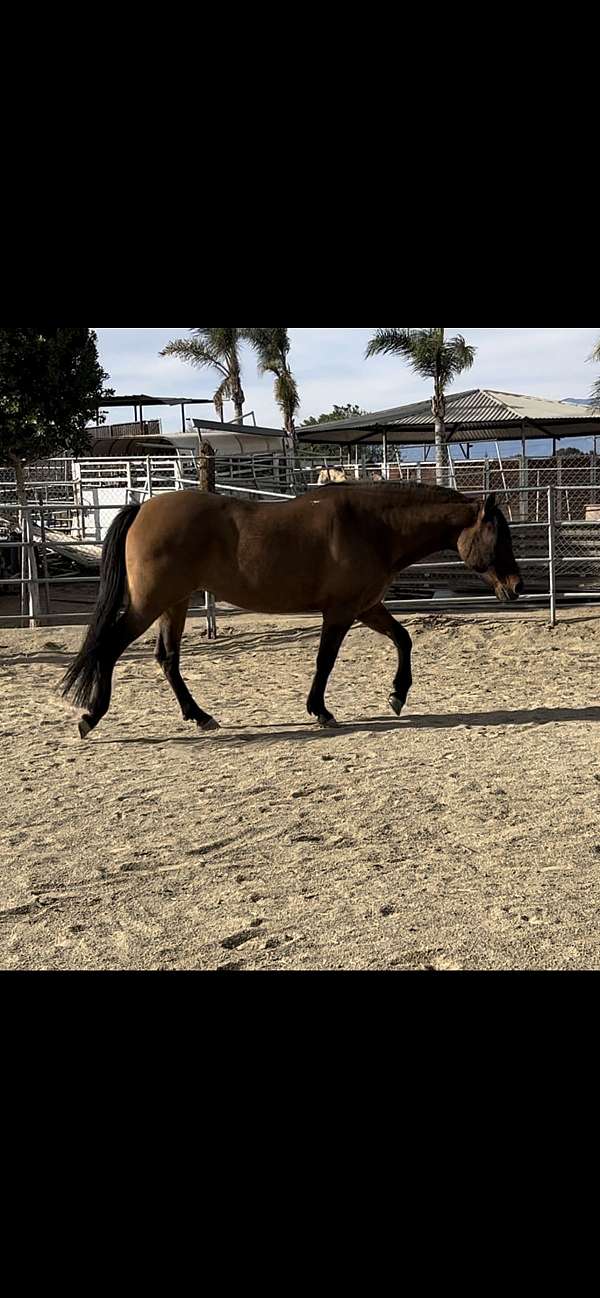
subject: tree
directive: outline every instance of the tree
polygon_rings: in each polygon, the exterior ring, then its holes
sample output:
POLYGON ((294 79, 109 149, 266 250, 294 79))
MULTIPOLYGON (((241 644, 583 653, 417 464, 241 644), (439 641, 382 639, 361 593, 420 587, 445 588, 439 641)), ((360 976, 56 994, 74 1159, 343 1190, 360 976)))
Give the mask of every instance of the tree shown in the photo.
POLYGON ((241 381, 241 367, 239 350, 246 331, 239 329, 198 328, 189 330, 195 337, 188 339, 178 339, 168 343, 160 353, 161 356, 175 356, 179 359, 188 362, 197 368, 206 368, 216 370, 221 379, 213 398, 218 416, 222 419, 224 401, 229 400, 233 401, 236 420, 241 422, 243 418, 243 405, 245 398, 241 381))
MULTIPOLYGON (((79 455, 90 447, 85 424, 96 415, 104 397, 113 393, 103 385, 108 377, 98 359, 96 333, 91 329, 21 328, 17 329, 0 329, 0 461, 11 465, 15 473, 17 497, 22 510, 23 536, 32 537, 27 504, 24 465, 60 453, 79 455)), ((29 558, 33 611, 36 606, 35 559, 30 545, 29 558)))
MULTIPOLYGON (((590 398, 590 402, 595 408, 600 410, 600 378, 595 381, 590 398)), ((599 340, 592 352, 590 360, 600 362, 600 340, 599 340)))
POLYGON ((444 328, 412 329, 397 329, 378 329, 374 338, 370 340, 366 350, 366 357, 391 354, 401 356, 409 362, 414 370, 424 377, 432 378, 434 385, 432 407, 435 429, 436 463, 436 481, 441 485, 445 481, 448 452, 445 434, 445 392, 448 385, 453 382, 457 375, 472 366, 476 349, 466 343, 461 335, 446 341, 444 328))
POLYGON ((113 394, 103 386, 108 377, 98 359, 96 333, 89 329, 0 329, 0 459, 14 468, 20 500, 25 501, 23 465, 63 452, 77 456, 90 447, 85 424, 95 418, 105 396, 113 394))
POLYGON ((284 426, 288 434, 295 442, 295 416, 300 404, 296 381, 290 369, 287 358, 290 350, 290 342, 287 328, 273 328, 269 329, 249 329, 244 331, 246 337, 257 353, 259 374, 272 373, 275 377, 274 391, 276 401, 282 413, 284 426))
POLYGON ((334 405, 332 412, 322 414, 316 418, 311 416, 303 421, 302 427, 312 426, 317 424, 352 418, 365 415, 369 413, 360 409, 358 405, 354 404, 347 404, 342 406, 334 405))
MULTIPOLYGON (((328 422, 354 418, 369 414, 355 404, 348 403, 344 405, 334 405, 333 410, 316 417, 309 417, 303 421, 302 427, 309 427, 328 422)), ((326 455, 336 455, 339 451, 339 445, 332 443, 302 443, 312 452, 326 455)))

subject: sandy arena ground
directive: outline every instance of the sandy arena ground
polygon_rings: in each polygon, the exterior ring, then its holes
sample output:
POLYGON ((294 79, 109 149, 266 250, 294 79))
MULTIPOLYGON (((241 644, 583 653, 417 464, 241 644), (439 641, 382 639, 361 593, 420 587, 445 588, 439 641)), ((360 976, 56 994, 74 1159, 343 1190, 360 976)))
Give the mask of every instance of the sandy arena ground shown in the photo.
POLYGON ((111 711, 90 739, 79 741, 73 711, 54 691, 83 629, 0 630, 0 736, 2 800, 0 823, 0 968, 27 970, 167 969, 384 970, 599 969, 600 965, 600 608, 560 611, 556 629, 547 626, 547 612, 404 617, 413 638, 413 689, 400 722, 387 709, 386 698, 396 664, 393 646, 364 627, 353 628, 343 647, 326 696, 343 728, 321 732, 304 710, 318 642, 319 620, 226 614, 219 619, 219 640, 207 644, 200 621, 189 622, 183 646, 182 672, 200 703, 221 721, 222 730, 204 736, 181 720, 178 707, 154 660, 150 632, 128 652, 117 669, 111 711))

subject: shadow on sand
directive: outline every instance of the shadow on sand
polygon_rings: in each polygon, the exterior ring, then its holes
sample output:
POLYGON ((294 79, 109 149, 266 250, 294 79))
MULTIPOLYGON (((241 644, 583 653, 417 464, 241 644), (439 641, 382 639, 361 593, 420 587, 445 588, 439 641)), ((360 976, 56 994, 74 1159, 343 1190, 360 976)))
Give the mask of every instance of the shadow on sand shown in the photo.
POLYGON ((300 723, 280 726, 275 722, 269 725, 227 726, 209 734, 196 733, 161 736, 124 736, 120 738, 105 739, 91 735, 86 743, 154 745, 173 744, 209 744, 275 743, 281 740, 311 741, 318 740, 325 742, 351 734, 367 733, 374 734, 392 731, 423 729, 465 729, 478 727, 537 726, 560 723, 600 722, 600 705, 584 708, 547 708, 465 713, 425 714, 407 714, 398 720, 377 716, 346 723, 341 722, 337 729, 322 729, 314 723, 300 723))

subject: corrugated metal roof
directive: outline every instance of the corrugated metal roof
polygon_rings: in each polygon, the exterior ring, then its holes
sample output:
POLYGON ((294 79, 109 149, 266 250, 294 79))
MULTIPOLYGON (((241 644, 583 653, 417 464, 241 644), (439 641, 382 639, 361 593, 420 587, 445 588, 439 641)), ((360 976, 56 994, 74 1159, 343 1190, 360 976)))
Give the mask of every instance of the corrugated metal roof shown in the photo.
POLYGON ((221 421, 200 417, 194 417, 191 422, 200 430, 204 429, 221 433, 231 433, 235 435, 242 434, 246 436, 287 438, 287 434, 283 428, 274 428, 259 426, 233 421, 221 421))
MULTIPOLYGON (((446 396, 446 433, 449 440, 483 441, 488 440, 514 440, 524 430, 528 440, 564 435, 570 431, 579 435, 600 434, 600 414, 588 406, 578 406, 550 399, 484 389, 474 389, 446 396)), ((329 422, 298 430, 301 441, 353 443, 359 441, 380 441, 384 430, 389 442, 409 444, 434 441, 434 428, 431 400, 371 413, 352 419, 329 422)))
POLYGON ((169 397, 154 397, 147 394, 128 394, 105 397, 99 404, 99 409, 135 405, 149 406, 154 405, 205 404, 213 404, 213 398, 169 397))

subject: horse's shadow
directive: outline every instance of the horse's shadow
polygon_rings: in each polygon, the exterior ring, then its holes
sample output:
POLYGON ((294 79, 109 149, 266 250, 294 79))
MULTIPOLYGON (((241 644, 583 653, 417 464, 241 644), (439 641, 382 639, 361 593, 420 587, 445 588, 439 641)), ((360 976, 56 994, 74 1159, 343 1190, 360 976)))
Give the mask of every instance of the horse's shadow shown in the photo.
POLYGON ((226 726, 209 735, 196 733, 185 735, 151 736, 127 736, 112 739, 92 738, 91 743, 152 745, 171 744, 203 744, 276 743, 282 740, 332 742, 349 734, 366 733, 376 734, 391 731, 425 729, 466 729, 478 727, 539 726, 563 722, 600 722, 600 705, 583 708, 547 708, 491 711, 487 712, 431 714, 408 714, 398 719, 378 716, 340 723, 336 729, 321 728, 314 723, 299 723, 291 725, 261 724, 226 726))

